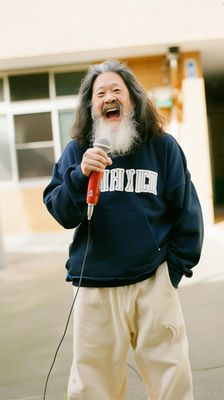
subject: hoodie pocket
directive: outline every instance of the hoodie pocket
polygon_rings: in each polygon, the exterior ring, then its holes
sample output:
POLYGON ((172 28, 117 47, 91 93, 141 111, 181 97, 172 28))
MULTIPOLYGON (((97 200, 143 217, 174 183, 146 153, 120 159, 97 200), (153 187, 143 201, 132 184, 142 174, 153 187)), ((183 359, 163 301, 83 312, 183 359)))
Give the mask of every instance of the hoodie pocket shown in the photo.
POLYGON ((135 260, 140 264, 145 264, 153 258, 158 251, 158 246, 148 219, 146 215, 141 213, 134 214, 130 213, 125 214, 111 213, 95 213, 92 221, 91 232, 91 245, 92 249, 99 252, 99 256, 104 257, 111 256, 115 261, 119 256, 119 263, 126 262, 127 258, 128 258, 132 264, 135 260))

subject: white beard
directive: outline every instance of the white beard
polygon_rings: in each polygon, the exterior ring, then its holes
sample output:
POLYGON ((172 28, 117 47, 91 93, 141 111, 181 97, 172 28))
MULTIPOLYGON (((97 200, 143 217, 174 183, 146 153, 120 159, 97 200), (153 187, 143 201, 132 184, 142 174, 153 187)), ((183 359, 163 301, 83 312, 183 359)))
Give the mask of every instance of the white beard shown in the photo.
POLYGON ((134 146, 139 140, 139 135, 136 129, 135 123, 131 117, 123 116, 120 123, 114 122, 116 123, 110 122, 105 122, 102 117, 94 119, 93 128, 91 138, 91 142, 93 143, 100 138, 105 138, 109 141, 111 145, 111 149, 110 154, 111 156, 124 155, 130 153, 134 146))

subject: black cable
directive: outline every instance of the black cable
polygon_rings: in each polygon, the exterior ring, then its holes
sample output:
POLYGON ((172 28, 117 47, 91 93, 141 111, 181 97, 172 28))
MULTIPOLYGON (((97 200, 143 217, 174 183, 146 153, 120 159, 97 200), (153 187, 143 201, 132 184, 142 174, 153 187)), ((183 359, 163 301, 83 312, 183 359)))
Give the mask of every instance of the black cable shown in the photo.
POLYGON ((74 306, 76 300, 78 295, 79 289, 80 289, 83 275, 84 269, 85 264, 88 251, 90 239, 90 220, 88 220, 88 229, 87 240, 86 249, 82 264, 79 281, 76 293, 73 300, 69 313, 64 331, 64 332, 56 350, 54 357, 45 382, 44 392, 43 396, 43 400, 47 399, 46 398, 46 395, 49 378, 55 363, 57 356, 58 353, 62 343, 65 337, 70 320, 74 306))
MULTIPOLYGON (((89 247, 90 237, 90 220, 88 220, 88 228, 87 239, 86 250, 84 256, 80 273, 79 284, 78 282, 77 290, 72 303, 67 320, 65 327, 64 332, 56 350, 54 357, 45 382, 44 392, 43 396, 43 400, 46 400, 46 395, 49 378, 53 368, 60 348, 62 344, 66 334, 71 317, 74 306, 75 303, 78 295, 79 289, 80 289, 83 276, 84 268, 89 247)), ((141 377, 135 368, 128 363, 127 362, 127 366, 134 371, 139 378, 142 381, 141 377)))

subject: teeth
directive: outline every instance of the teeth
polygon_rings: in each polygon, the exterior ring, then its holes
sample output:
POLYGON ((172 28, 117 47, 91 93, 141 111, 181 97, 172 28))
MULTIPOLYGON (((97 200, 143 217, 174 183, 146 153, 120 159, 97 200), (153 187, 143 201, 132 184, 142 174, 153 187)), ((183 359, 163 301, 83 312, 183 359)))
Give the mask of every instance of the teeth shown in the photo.
POLYGON ((107 112, 120 111, 116 108, 112 108, 108 110, 107 111, 107 112))
POLYGON ((105 105, 102 111, 102 112, 104 115, 108 115, 108 117, 110 113, 119 113, 120 115, 120 106, 117 104, 109 104, 105 105))

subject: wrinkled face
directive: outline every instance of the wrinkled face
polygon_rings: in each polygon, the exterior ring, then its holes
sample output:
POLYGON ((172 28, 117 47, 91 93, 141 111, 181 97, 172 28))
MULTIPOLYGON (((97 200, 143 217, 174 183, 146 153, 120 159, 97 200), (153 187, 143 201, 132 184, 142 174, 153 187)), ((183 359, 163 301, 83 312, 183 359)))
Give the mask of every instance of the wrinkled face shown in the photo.
POLYGON ((128 116, 133 112, 133 107, 127 87, 119 74, 112 72, 107 72, 99 75, 95 80, 93 85, 92 98, 92 114, 95 119, 102 118, 105 122, 109 124, 113 123, 113 125, 118 123, 122 121, 122 116, 128 116))

